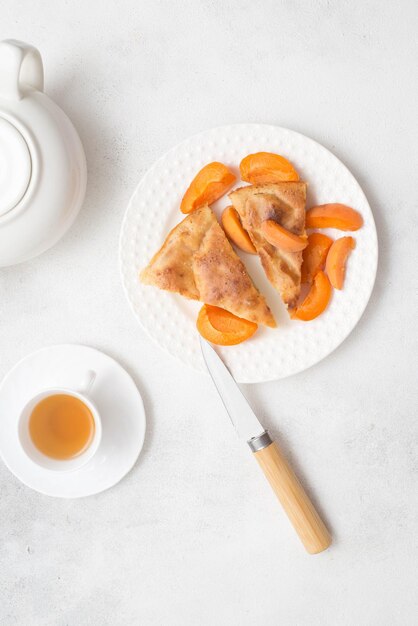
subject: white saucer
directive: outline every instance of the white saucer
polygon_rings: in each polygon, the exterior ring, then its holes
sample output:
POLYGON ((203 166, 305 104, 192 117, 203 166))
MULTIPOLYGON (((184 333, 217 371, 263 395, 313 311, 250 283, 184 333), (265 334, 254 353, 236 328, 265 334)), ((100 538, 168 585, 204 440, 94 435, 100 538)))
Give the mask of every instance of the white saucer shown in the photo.
POLYGON ((116 484, 128 473, 136 461, 143 445, 146 425, 143 403, 137 387, 127 372, 113 359, 95 349, 79 345, 59 345, 45 348, 27 356, 13 367, 0 384, 0 453, 6 465, 15 476, 25 484, 35 490, 46 495, 67 498, 82 497, 98 493, 116 484), (25 456, 18 441, 16 422, 22 408, 31 397, 44 388, 59 387, 77 388, 82 382, 83 376, 87 370, 95 370, 97 377, 90 395, 101 416, 103 431, 101 444, 94 457, 84 466, 78 470, 66 472, 53 472, 37 466, 25 456))

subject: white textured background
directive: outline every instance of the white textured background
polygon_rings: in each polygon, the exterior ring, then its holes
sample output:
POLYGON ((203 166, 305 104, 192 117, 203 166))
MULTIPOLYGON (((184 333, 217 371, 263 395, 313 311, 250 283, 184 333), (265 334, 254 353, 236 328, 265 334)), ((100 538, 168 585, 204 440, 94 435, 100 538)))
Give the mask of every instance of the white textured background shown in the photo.
POLYGON ((350 2, 255 1, 208 2, 1 0, 0 36, 24 39, 39 47, 44 57, 47 91, 72 117, 84 141, 89 167, 88 197, 81 215, 68 235, 54 249, 32 262, 0 271, 0 376, 25 354, 44 345, 65 342, 88 343, 116 357, 134 377, 144 397, 149 425, 144 451, 136 467, 118 487, 86 500, 64 501, 44 497, 24 487, 0 465, 0 625, 49 626, 413 626, 417 625, 418 493, 416 358, 417 191, 416 72, 418 15, 415 0, 350 2), (247 450, 238 442, 206 377, 189 370, 159 350, 139 329, 124 299, 119 277, 117 246, 123 211, 139 178, 158 156, 186 136, 212 126, 249 120, 291 127, 323 143, 349 166, 366 192, 377 221, 381 255, 376 286, 366 314, 350 338, 322 364, 289 380, 244 388, 262 420, 279 437, 333 531, 335 545, 323 555, 309 557, 303 552, 247 450))

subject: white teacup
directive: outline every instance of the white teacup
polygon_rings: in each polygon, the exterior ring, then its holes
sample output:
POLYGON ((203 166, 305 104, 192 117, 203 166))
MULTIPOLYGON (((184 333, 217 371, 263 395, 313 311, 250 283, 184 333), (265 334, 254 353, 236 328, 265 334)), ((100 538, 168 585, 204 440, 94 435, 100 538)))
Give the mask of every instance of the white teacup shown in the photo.
POLYGON ((92 371, 88 371, 86 375, 86 380, 80 391, 77 391, 66 388, 49 388, 35 395, 23 408, 18 420, 18 438, 22 449, 26 456, 35 464, 49 470, 56 471, 69 471, 78 469, 85 465, 94 455, 99 447, 102 435, 102 427, 99 412, 88 396, 97 375, 92 371), (35 446, 31 438, 29 430, 29 422, 31 414, 38 403, 45 398, 57 394, 62 394, 71 396, 80 400, 90 411, 94 421, 94 434, 86 449, 76 456, 69 459, 55 459, 45 455, 35 446))

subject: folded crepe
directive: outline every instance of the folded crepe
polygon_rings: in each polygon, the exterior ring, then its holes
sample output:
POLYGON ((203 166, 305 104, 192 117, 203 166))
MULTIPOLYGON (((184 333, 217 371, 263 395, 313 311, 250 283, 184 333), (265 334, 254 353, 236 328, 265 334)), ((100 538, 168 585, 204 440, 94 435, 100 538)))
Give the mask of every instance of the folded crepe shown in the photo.
POLYGON ((221 307, 242 318, 272 327, 277 325, 265 300, 253 283, 244 265, 233 249, 210 207, 204 206, 189 215, 169 233, 163 245, 140 275, 141 282, 165 290, 178 293, 188 298, 221 307))
POLYGON ((295 306, 300 293, 301 277, 302 252, 288 252, 274 246, 265 239, 261 229, 262 221, 273 220, 286 229, 297 235, 301 236, 305 234, 306 182, 282 182, 280 183, 246 186, 233 191, 229 195, 233 205, 239 214, 243 226, 248 233, 256 249, 267 277, 279 293, 284 303, 291 308, 295 306))

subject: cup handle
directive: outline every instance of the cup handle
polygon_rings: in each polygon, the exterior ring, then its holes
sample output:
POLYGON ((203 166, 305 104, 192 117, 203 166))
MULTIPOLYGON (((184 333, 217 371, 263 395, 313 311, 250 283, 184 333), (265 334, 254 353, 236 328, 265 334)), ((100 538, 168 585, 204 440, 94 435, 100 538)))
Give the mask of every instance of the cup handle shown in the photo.
POLYGON ((44 76, 43 65, 40 53, 35 47, 20 41, 9 39, 0 42, 0 93, 2 97, 14 100, 21 100, 25 95, 28 89, 34 89, 39 91, 43 91, 44 85, 44 76))
POLYGON ((78 393, 88 396, 91 390, 96 379, 96 372, 92 370, 88 370, 85 375, 82 383, 79 389, 78 388, 78 393))

